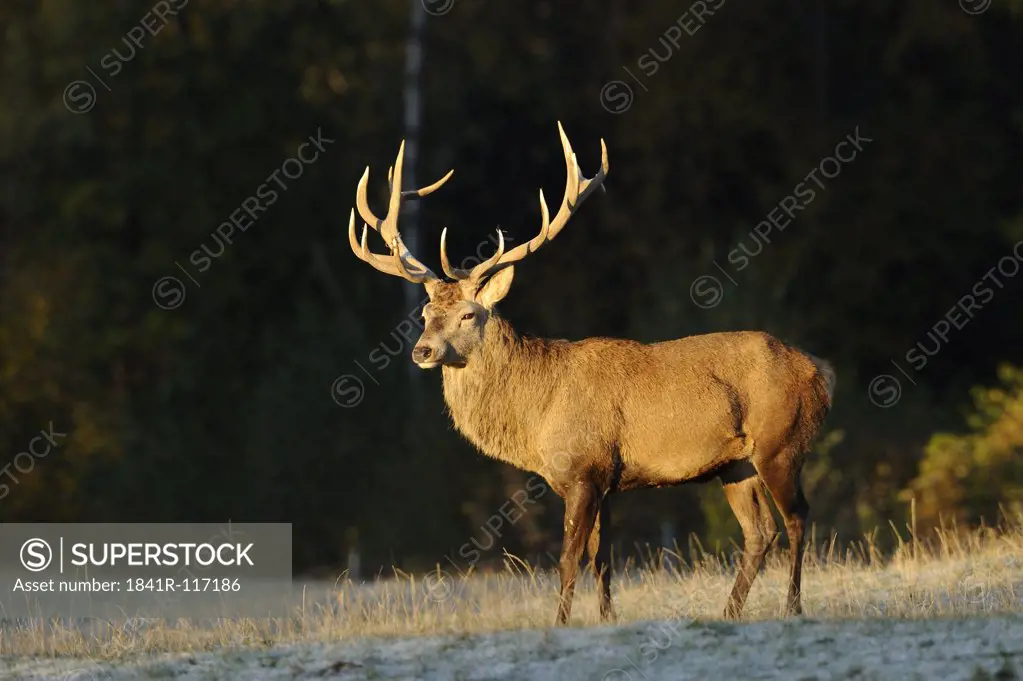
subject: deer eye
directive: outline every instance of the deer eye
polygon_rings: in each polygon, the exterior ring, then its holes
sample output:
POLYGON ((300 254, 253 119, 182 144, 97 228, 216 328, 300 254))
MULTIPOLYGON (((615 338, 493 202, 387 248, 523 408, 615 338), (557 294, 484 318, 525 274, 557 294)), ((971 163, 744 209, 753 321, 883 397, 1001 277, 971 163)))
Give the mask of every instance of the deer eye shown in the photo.
POLYGON ((473 319, 475 316, 475 312, 468 312, 464 314, 463 314, 461 318, 463 321, 467 321, 473 319))

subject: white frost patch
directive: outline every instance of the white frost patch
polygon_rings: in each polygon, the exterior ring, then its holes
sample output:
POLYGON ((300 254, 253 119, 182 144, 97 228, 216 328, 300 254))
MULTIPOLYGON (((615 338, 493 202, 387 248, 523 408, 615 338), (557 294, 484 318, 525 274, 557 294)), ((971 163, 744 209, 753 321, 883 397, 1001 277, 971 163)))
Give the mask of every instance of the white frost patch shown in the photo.
POLYGON ((114 681, 172 679, 177 681, 341 679, 355 681, 372 679, 586 681, 622 681, 747 679, 826 680, 834 679, 893 680, 963 680, 991 678, 1023 679, 1023 616, 951 620, 900 620, 818 621, 798 619, 745 623, 690 620, 636 623, 617 627, 508 631, 488 634, 411 638, 368 638, 328 645, 301 645, 262 650, 166 655, 141 658, 132 663, 96 663, 86 660, 0 660, 0 678, 30 681, 114 681))

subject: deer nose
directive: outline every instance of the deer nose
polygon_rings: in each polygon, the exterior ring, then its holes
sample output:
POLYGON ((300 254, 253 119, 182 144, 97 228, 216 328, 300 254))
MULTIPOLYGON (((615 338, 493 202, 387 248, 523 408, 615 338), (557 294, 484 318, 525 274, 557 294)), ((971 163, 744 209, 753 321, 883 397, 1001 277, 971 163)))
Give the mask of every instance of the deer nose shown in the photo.
POLYGON ((427 361, 434 355, 433 351, 429 346, 421 345, 416 345, 412 354, 413 361, 419 363, 427 361))

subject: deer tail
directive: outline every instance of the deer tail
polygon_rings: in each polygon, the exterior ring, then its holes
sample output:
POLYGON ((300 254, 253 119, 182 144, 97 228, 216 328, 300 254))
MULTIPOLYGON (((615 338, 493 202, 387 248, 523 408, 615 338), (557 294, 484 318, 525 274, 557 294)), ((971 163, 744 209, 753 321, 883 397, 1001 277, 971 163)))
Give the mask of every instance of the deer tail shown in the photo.
POLYGON ((837 377, 833 366, 827 361, 810 354, 809 357, 817 369, 819 376, 824 381, 824 387, 828 398, 829 408, 832 402, 834 391, 836 385, 837 377))

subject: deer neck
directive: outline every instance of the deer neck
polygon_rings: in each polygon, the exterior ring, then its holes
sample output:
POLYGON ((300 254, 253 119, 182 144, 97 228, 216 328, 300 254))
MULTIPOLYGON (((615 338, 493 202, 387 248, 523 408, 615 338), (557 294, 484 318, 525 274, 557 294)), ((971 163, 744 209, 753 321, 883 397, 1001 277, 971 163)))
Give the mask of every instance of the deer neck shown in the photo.
POLYGON ((485 328, 483 345, 475 351, 463 368, 443 367, 443 384, 445 400, 456 428, 485 454, 523 469, 536 471, 539 457, 528 425, 539 423, 553 390, 555 379, 547 341, 520 337, 507 321, 493 313, 485 328))

